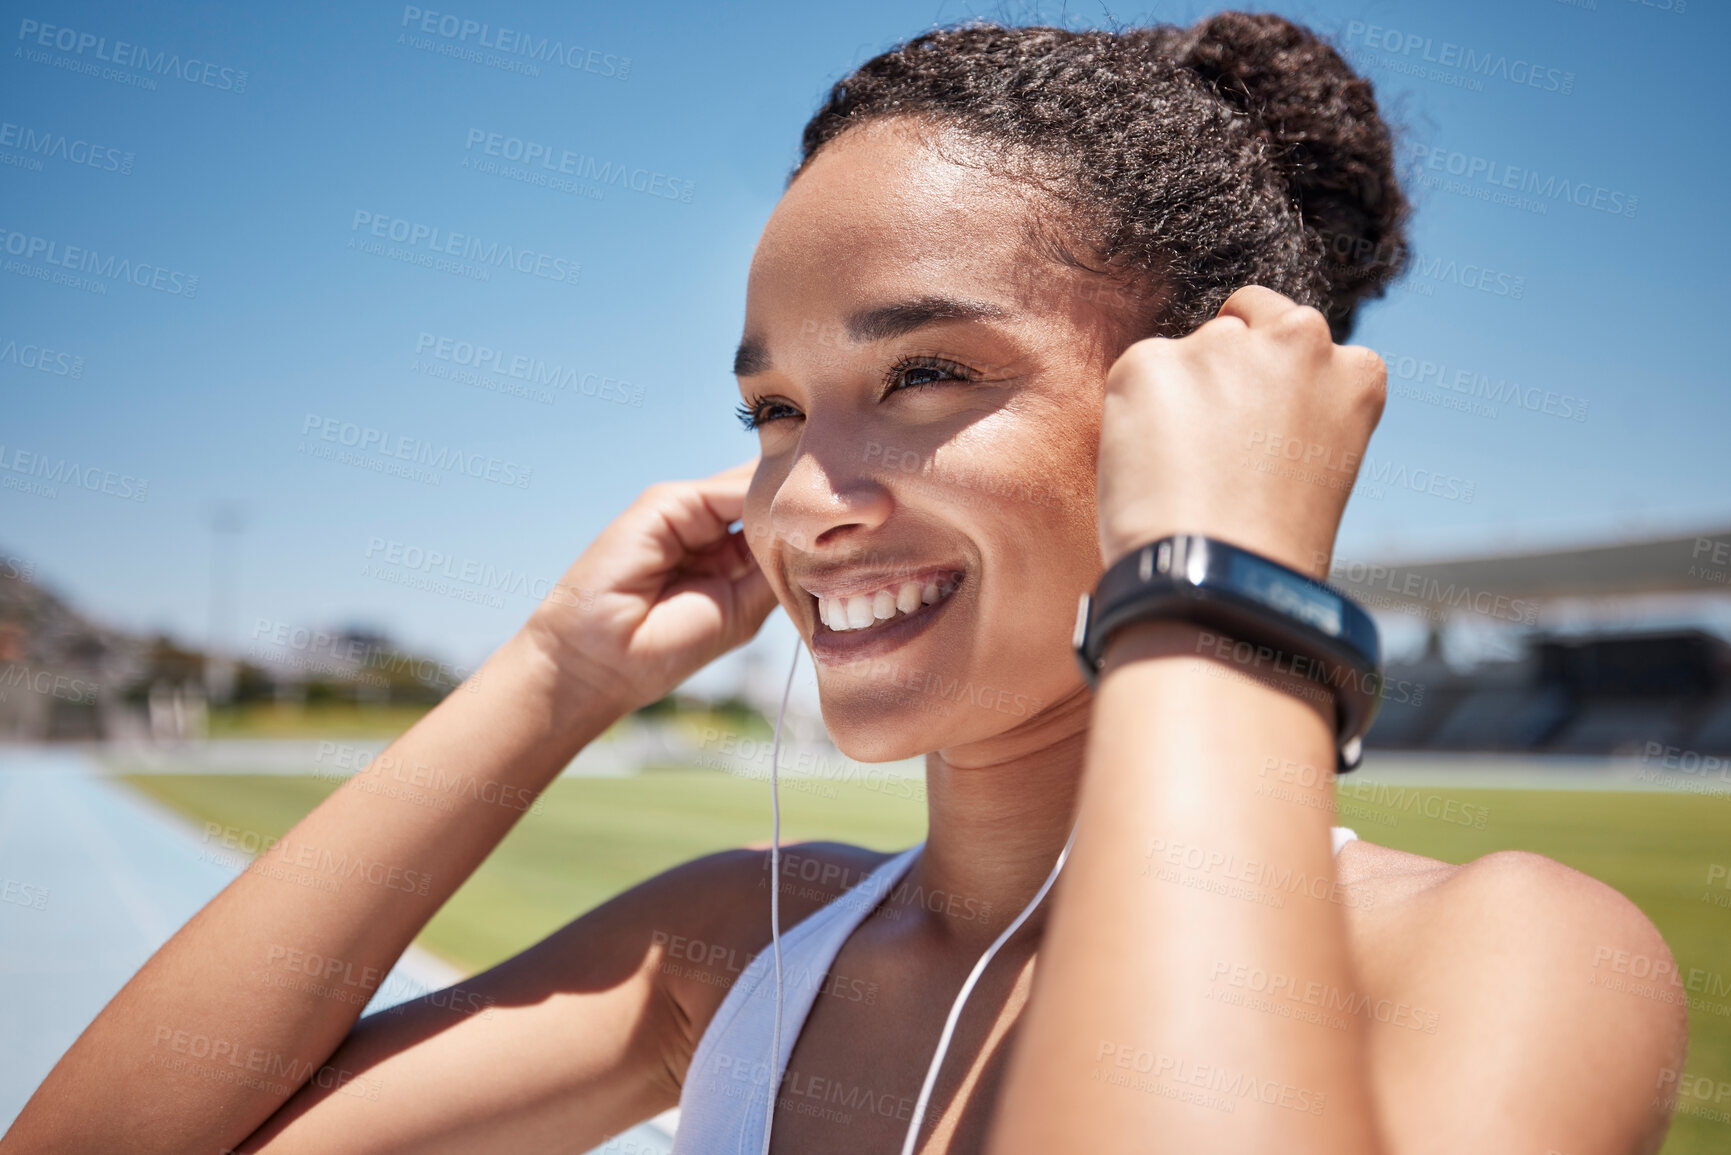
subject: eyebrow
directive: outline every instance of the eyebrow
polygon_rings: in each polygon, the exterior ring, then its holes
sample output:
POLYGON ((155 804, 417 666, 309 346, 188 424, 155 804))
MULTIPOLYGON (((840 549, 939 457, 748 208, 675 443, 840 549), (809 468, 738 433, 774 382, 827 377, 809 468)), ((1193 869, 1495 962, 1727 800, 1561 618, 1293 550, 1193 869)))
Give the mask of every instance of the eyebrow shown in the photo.
MULTIPOLYGON (((924 296, 911 300, 862 310, 850 315, 845 322, 845 329, 851 341, 856 344, 885 340, 905 335, 932 323, 955 320, 1000 320, 1010 316, 1008 311, 997 305, 985 301, 937 296, 924 296)), ((771 367, 767 349, 761 340, 747 336, 740 344, 735 354, 733 373, 742 377, 764 372, 771 367)))
POLYGON ((741 377, 749 376, 767 371, 771 367, 767 351, 761 341, 748 337, 742 341, 736 351, 732 371, 734 375, 741 377))

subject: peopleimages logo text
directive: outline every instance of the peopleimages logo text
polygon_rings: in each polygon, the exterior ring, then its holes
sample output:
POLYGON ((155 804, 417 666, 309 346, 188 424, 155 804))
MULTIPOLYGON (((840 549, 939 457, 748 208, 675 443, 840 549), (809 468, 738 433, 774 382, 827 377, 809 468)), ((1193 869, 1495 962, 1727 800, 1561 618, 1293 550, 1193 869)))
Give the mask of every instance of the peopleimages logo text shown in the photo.
POLYGON ((48 48, 159 76, 173 76, 186 82, 238 93, 245 93, 249 72, 192 57, 183 58, 177 53, 153 52, 145 46, 120 40, 111 43, 104 37, 26 18, 21 20, 17 39, 44 48, 48 48))
POLYGON ((1468 368, 1453 369, 1442 361, 1377 349, 1392 378, 1489 402, 1578 422, 1586 421, 1590 410, 1590 401, 1573 395, 1532 386, 1525 386, 1506 377, 1496 377, 1468 368))
POLYGON ((29 126, 9 122, 0 122, 0 148, 17 149, 28 155, 61 160, 74 165, 87 166, 102 171, 130 175, 134 160, 132 152, 45 130, 40 131, 29 126))
POLYGON ((85 362, 83 357, 63 351, 58 351, 40 344, 25 343, 21 345, 15 338, 0 339, 0 365, 9 364, 58 376, 82 378, 85 362))
POLYGON ((1575 72, 1533 62, 1492 50, 1482 50, 1418 33, 1410 33, 1357 20, 1348 23, 1346 38, 1348 44, 1356 43, 1392 56, 1411 58, 1416 54, 1417 60, 1485 79, 1500 79, 1516 85, 1567 95, 1573 92, 1575 72))
MULTIPOLYGON (((53 485, 66 485, 136 502, 145 502, 148 497, 148 480, 96 466, 85 466, 62 458, 54 459, 44 454, 0 443, 0 474, 19 474, 53 485)), ((6 488, 17 488, 9 476, 2 484, 6 488)), ((57 495, 57 491, 49 491, 39 495, 52 497, 57 495)))
POLYGON ((596 157, 549 144, 472 127, 468 132, 465 147, 466 153, 478 150, 485 155, 531 166, 537 165, 548 172, 606 185, 612 184, 658 198, 690 203, 695 186, 693 182, 669 176, 661 172, 609 161, 600 161, 596 157))
POLYGON ((1572 181, 1555 173, 1547 175, 1533 168, 1511 165, 1497 160, 1463 152, 1414 142, 1408 145, 1408 151, 1421 183, 1435 184, 1442 174, 1459 179, 1463 185, 1480 185, 1522 193, 1544 201, 1564 201, 1582 208, 1632 218, 1637 214, 1639 198, 1626 192, 1582 181, 1572 181))
POLYGON ((532 249, 485 241, 475 236, 442 229, 436 226, 357 209, 351 224, 351 232, 361 232, 431 254, 441 254, 476 264, 510 268, 522 273, 561 283, 576 285, 581 269, 580 263, 532 249))
POLYGON ((405 6, 401 23, 403 27, 465 45, 469 45, 542 63, 557 63, 575 71, 586 71, 608 78, 627 80, 631 62, 630 57, 622 57, 505 27, 494 28, 489 23, 412 6, 405 6))
POLYGON ((126 281, 138 286, 191 299, 197 296, 199 276, 146 262, 137 262, 110 253, 105 256, 96 250, 87 247, 63 244, 56 240, 16 231, 0 225, 0 250, 8 255, 115 281, 126 281))
MULTIPOLYGON (((416 438, 315 414, 306 414, 301 431, 303 438, 312 441, 322 440, 363 454, 408 462, 517 488, 528 488, 534 467, 416 438)), ((315 456, 330 456, 311 446, 303 449, 315 456)))

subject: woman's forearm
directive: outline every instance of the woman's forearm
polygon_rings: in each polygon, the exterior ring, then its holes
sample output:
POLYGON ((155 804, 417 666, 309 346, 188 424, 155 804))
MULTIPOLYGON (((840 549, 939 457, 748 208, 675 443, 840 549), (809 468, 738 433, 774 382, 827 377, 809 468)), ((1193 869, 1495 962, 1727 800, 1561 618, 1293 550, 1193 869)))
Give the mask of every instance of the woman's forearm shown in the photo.
POLYGON ((1180 623, 1146 623, 1127 628, 1112 640, 1099 689, 1081 798, 1077 839, 1040 952, 1034 986, 992 1132, 992 1155, 1078 1150, 1097 1152, 1183 1150, 1322 1152, 1356 1155, 1378 1151, 1359 1017, 1329 1024, 1278 1013, 1290 1000, 1259 1002, 1256 988, 1349 997, 1354 988, 1343 912, 1356 898, 1336 884, 1331 850, 1333 735, 1327 692, 1273 672, 1268 662, 1235 664, 1232 643, 1180 623))
POLYGON ((273 845, 165 944, 88 1027, 31 1099, 4 1144, 5 1152, 214 1151, 240 1142, 311 1076, 347 1085, 350 1094, 372 1092, 361 1073, 320 1070, 405 947, 500 840, 571 757, 615 720, 616 709, 572 686, 525 633, 498 650, 476 674, 273 845))

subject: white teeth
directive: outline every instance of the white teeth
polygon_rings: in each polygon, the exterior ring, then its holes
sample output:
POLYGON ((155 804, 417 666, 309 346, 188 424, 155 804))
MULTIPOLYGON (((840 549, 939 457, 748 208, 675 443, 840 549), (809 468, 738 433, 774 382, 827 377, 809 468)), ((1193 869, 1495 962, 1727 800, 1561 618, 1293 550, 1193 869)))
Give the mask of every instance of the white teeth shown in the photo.
POLYGON ((920 586, 912 581, 902 584, 895 600, 896 609, 902 613, 910 613, 921 606, 920 586))
POLYGON ((897 587, 882 589, 869 593, 844 597, 817 596, 817 613, 819 620, 833 631, 840 632, 863 629, 919 610, 925 605, 935 604, 948 594, 949 588, 941 589, 937 581, 933 579, 922 582, 905 581, 897 587))

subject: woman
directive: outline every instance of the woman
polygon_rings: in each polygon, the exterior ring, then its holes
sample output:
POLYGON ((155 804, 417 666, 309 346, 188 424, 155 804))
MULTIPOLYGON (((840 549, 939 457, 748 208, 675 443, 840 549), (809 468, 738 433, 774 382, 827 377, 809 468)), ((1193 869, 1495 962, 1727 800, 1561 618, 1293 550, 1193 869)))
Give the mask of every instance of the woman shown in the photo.
POLYGON ((694 860, 628 891, 448 996, 356 1023, 354 1004, 263 981, 288 949, 341 961, 344 975, 382 973, 576 750, 748 637, 779 602, 816 661, 826 726, 848 756, 881 761, 927 752, 929 838, 897 856, 829 842, 789 847, 779 906, 789 982, 772 1150, 895 1152, 948 1009, 972 964, 1036 893, 1076 824, 1075 848, 1059 884, 990 964, 962 1015, 918 1138, 924 1152, 1229 1151, 1624 1153, 1656 1151, 1667 1123, 1660 1088, 1681 1067, 1685 1025, 1677 1008, 1597 985, 1603 958, 1670 959, 1652 924, 1615 891, 1539 856, 1502 852, 1459 867, 1329 835, 1333 715, 1311 687, 1232 663, 1233 648, 1179 623, 1141 623, 1113 635, 1096 693, 1081 681, 1068 643, 1078 596, 1117 558, 1171 531, 1206 532, 1321 577, 1357 463, 1384 403, 1382 364, 1344 340, 1358 304, 1397 271, 1405 209, 1370 88, 1312 35, 1276 17, 1222 14, 1191 28, 1102 33, 980 27, 931 33, 869 62, 835 89, 805 132, 803 160, 755 251, 736 371, 761 457, 704 481, 655 485, 602 533, 515 638, 379 760, 483 783, 449 814, 342 787, 165 945, 70 1049, 18 1120, 4 1151, 322 1152, 578 1151, 682 1101, 681 1151, 760 1150, 750 1108, 768 1082, 766 954, 734 985, 716 981, 770 944, 766 853, 745 848, 694 860), (1308 473, 1257 468, 1269 439, 1304 446, 1308 473))

